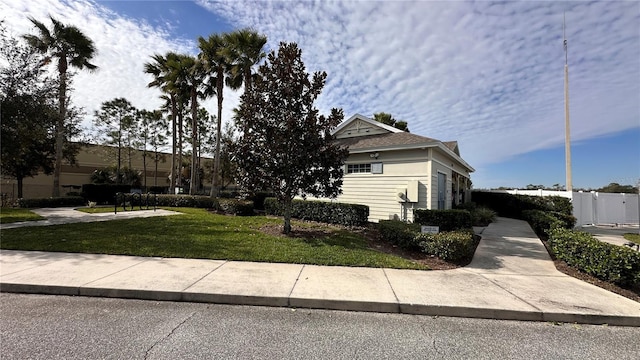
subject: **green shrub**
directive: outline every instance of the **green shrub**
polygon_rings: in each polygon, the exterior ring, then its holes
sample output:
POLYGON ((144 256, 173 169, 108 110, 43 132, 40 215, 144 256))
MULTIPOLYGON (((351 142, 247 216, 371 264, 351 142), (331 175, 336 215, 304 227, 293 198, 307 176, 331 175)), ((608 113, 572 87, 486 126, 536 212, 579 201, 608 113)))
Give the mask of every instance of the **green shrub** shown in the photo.
POLYGON ((570 199, 556 196, 537 196, 515 195, 504 193, 498 193, 478 191, 474 191, 472 194, 473 201, 478 205, 488 207, 496 211, 499 216, 514 218, 519 219, 523 219, 522 212, 526 210, 538 210, 558 212, 571 216, 573 207, 570 199))
POLYGON ((623 286, 640 286, 640 253, 624 247, 602 242, 587 233, 557 227, 550 231, 549 244, 552 252, 556 258, 564 261, 569 265, 581 271, 594 276, 602 280, 608 281, 623 286))
POLYGON ((250 216, 254 214, 254 205, 252 201, 248 200, 232 199, 223 198, 219 199, 218 198, 219 208, 226 214, 241 216, 250 216))
POLYGON ((414 241, 418 243, 423 252, 427 254, 436 256, 443 260, 451 262, 459 262, 473 257, 478 242, 474 237, 473 232, 467 231, 454 231, 452 232, 443 232, 436 234, 419 234, 414 241))
POLYGON ((149 186, 147 190, 149 192, 147 193, 158 194, 167 194, 169 191, 169 187, 167 186, 149 186))
POLYGON ((410 249, 419 249, 419 242, 416 242, 416 238, 420 233, 420 225, 417 224, 407 223, 397 220, 380 220, 377 226, 380 233, 381 239, 392 244, 400 246, 401 248, 410 249))
POLYGON ((522 214, 523 219, 527 221, 538 236, 543 239, 547 239, 550 231, 556 228, 572 229, 575 226, 576 218, 570 215, 566 215, 562 213, 537 210, 524 210, 522 214))
POLYGON ((421 209, 419 210, 414 210, 414 222, 421 225, 438 226, 440 231, 443 232, 452 231, 462 229, 467 229, 472 227, 472 221, 470 212, 466 210, 425 210, 421 209))
POLYGON ((496 212, 488 208, 484 207, 477 207, 472 210, 470 210, 472 219, 472 226, 479 226, 483 227, 487 226, 495 220, 496 216, 496 212))
MULTIPOLYGON (((310 220, 327 223, 338 224, 349 226, 362 226, 368 222, 369 211, 369 207, 364 205, 320 201, 298 200, 292 200, 292 210, 291 217, 304 220, 310 220)), ((269 215, 284 216, 283 205, 279 203, 276 198, 266 198, 264 202, 265 213, 269 215)))
POLYGON ((86 205, 86 201, 83 197, 73 196, 65 196, 67 197, 45 198, 40 198, 26 199, 22 198, 17 200, 16 203, 19 208, 39 208, 62 207, 81 206, 86 205))
POLYGON ((118 193, 129 193, 131 190, 131 185, 100 184, 82 184, 82 194, 85 199, 85 202, 90 201, 95 202, 99 204, 114 204, 115 200, 115 195, 118 193))
POLYGON ((172 207, 189 207, 196 208, 219 209, 218 201, 207 196, 189 195, 179 195, 157 194, 157 206, 172 207))

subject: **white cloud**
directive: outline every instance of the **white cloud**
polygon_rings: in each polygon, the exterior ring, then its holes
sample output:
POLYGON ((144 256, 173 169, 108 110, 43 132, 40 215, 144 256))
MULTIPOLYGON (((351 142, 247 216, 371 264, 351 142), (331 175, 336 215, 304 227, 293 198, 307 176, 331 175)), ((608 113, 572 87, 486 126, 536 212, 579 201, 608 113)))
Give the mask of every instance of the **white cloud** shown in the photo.
MULTIPOLYGON (((0 17, 14 37, 28 33, 37 34, 36 30, 27 17, 33 17, 51 28, 49 14, 65 24, 77 26, 86 35, 93 40, 98 53, 91 62, 100 68, 95 72, 79 71, 74 79, 72 98, 74 104, 84 107, 87 115, 82 125, 89 127, 93 118, 94 111, 99 109, 102 103, 117 97, 125 97, 135 106, 142 109, 156 109, 161 105, 160 92, 156 89, 150 89, 146 86, 153 78, 144 72, 144 64, 150 61, 150 56, 156 53, 164 54, 168 51, 195 54, 195 39, 171 39, 169 31, 171 26, 168 22, 162 27, 154 26, 142 21, 125 17, 89 1, 81 0, 67 2, 55 0, 36 0, 24 1, 0 0, 0 17)), ((216 107, 214 101, 209 101, 204 104, 211 113, 215 113, 216 107)), ((230 109, 226 109, 225 115, 230 117, 230 109)), ((227 94, 233 100, 235 94, 227 94)))
POLYGON ((564 140, 564 132, 562 14, 566 11, 569 48, 572 135, 575 141, 640 126, 640 33, 640 4, 633 2, 560 3, 544 2, 380 2, 369 1, 333 2, 264 2, 200 1, 204 7, 228 19, 238 27, 250 26, 267 35, 270 47, 275 49, 279 41, 294 41, 301 47, 308 71, 325 70, 329 76, 319 107, 325 112, 331 107, 343 107, 347 116, 356 112, 369 115, 380 111, 391 112, 397 118, 407 120, 413 132, 435 138, 460 141, 462 154, 472 165, 479 167, 531 151, 561 145, 564 140))
MULTIPOLYGON (((526 152, 562 145, 564 135, 562 13, 566 11, 569 48, 572 137, 577 141, 640 126, 640 5, 636 2, 503 2, 359 1, 337 2, 303 1, 200 1, 200 5, 238 27, 249 26, 268 36, 270 49, 276 49, 280 41, 296 41, 301 48, 308 71, 325 70, 328 74, 327 85, 318 103, 324 113, 332 107, 342 107, 347 117, 356 112, 368 115, 384 110, 409 123, 412 132, 444 140, 459 140, 463 158, 478 169, 526 152)), ((48 24, 47 14, 79 27, 96 43, 98 54, 93 62, 101 67, 96 73, 80 72, 75 81, 74 102, 88 109, 88 120, 102 102, 117 97, 125 97, 141 108, 156 108, 160 103, 157 90, 145 88, 150 79, 141 69, 151 54, 172 51, 195 53, 195 39, 175 39, 169 34, 179 22, 163 20, 152 24, 122 16, 90 1, 38 0, 22 1, 0 0, 0 17, 14 34, 35 32, 27 17, 32 16, 48 24)), ((223 119, 228 122, 238 101, 239 93, 225 90, 223 119)), ((216 107, 214 99, 204 104, 214 114, 216 107)))

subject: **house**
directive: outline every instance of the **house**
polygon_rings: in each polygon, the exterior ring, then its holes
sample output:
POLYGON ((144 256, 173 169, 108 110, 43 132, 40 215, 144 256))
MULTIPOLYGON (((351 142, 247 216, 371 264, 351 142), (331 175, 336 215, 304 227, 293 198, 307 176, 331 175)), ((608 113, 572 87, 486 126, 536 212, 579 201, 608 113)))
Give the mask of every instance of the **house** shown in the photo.
POLYGON ((413 209, 451 209, 454 204, 458 204, 469 200, 470 174, 474 169, 461 158, 457 141, 446 142, 405 132, 361 115, 356 114, 339 125, 333 132, 337 143, 349 148, 349 156, 345 163, 345 174, 343 180, 342 194, 338 196, 337 201, 367 205, 370 209, 369 221, 375 222, 394 218, 413 221, 413 209))

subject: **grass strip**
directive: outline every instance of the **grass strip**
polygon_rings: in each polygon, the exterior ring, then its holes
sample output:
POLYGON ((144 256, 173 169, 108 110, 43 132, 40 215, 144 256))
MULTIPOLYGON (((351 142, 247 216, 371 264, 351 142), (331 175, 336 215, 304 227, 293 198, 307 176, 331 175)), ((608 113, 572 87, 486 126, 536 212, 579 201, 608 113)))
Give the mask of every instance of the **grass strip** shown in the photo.
MULTIPOLYGON (((203 209, 181 208, 172 209, 183 213, 182 215, 109 221, 11 229, 3 230, 0 248, 11 250, 28 250, 165 257, 191 258, 286 263, 397 268, 406 269, 425 269, 425 266, 397 256, 387 254, 368 248, 366 239, 362 236, 341 228, 326 226, 325 232, 312 240, 292 237, 269 235, 260 231, 260 227, 282 223, 282 219, 261 216, 245 217, 226 216, 210 213, 203 209)), ((304 226, 301 222, 293 225, 304 226)))
POLYGON ((18 208, 0 208, 0 223, 3 224, 18 222, 29 221, 33 221, 44 220, 44 218, 28 209, 18 208))

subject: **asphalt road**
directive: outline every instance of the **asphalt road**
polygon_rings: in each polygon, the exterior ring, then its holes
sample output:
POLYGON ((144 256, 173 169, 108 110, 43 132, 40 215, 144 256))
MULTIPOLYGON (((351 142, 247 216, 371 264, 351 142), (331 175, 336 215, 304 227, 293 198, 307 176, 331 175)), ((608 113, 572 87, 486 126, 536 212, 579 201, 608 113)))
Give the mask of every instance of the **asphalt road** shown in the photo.
POLYGON ((5 359, 506 359, 637 359, 640 352, 640 328, 617 327, 490 320, 281 308, 255 307, 95 298, 8 294, 2 293, 0 297, 0 358, 5 359))

